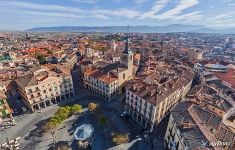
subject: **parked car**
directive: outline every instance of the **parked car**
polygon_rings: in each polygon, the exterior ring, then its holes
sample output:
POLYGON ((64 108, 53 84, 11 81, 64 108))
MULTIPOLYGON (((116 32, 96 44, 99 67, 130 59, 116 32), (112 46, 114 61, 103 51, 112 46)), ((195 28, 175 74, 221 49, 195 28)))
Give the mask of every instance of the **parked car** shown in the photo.
POLYGON ((19 114, 19 113, 18 109, 14 109, 13 112, 14 110, 14 114, 19 114))
POLYGON ((16 101, 19 105, 21 103, 20 100, 16 100, 16 101))
POLYGON ((130 116, 128 115, 127 111, 125 111, 121 113, 120 117, 126 119, 130 116))

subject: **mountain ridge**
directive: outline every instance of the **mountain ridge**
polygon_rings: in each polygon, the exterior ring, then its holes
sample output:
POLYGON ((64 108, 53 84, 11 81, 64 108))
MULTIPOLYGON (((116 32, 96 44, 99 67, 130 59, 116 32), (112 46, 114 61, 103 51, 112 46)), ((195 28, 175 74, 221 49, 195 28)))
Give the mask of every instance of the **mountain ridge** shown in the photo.
MULTIPOLYGON (((160 33, 179 32, 183 32, 202 33, 220 33, 231 34, 235 34, 235 28, 223 29, 216 29, 210 28, 200 25, 191 25, 173 24, 169 24, 171 25, 161 26, 151 26, 145 25, 129 26, 129 30, 129 32, 148 33, 160 33)), ((24 31, 29 32, 108 32, 115 33, 122 32, 126 32, 128 31, 128 27, 126 26, 59 26, 55 27, 39 27, 31 28, 24 31)))

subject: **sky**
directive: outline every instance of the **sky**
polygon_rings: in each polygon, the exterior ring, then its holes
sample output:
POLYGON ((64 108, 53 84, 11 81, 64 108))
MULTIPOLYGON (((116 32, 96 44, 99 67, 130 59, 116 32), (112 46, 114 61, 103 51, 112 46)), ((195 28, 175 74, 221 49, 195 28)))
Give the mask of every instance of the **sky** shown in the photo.
POLYGON ((231 28, 235 27, 235 0, 0 0, 0 30, 23 30, 35 27, 67 26, 124 26, 131 25, 129 26, 139 25, 160 26, 172 24, 202 25, 213 28, 231 28))

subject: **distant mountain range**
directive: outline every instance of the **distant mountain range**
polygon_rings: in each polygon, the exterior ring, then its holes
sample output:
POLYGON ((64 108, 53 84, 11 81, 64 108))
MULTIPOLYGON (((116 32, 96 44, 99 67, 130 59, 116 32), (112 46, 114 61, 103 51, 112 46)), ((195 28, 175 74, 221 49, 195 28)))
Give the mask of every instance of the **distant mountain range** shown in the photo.
MULTIPOLYGON (((161 26, 129 26, 129 32, 149 33, 158 33, 177 32, 183 32, 202 33, 218 33, 235 34, 235 28, 223 29, 216 29, 208 28, 204 26, 200 25, 187 25, 175 24, 171 24, 173 25, 161 26)), ((109 32, 114 33, 123 32, 127 32, 128 30, 127 26, 95 26, 91 27, 81 26, 61 26, 57 27, 37 27, 26 30, 24 31, 29 32, 109 32)))

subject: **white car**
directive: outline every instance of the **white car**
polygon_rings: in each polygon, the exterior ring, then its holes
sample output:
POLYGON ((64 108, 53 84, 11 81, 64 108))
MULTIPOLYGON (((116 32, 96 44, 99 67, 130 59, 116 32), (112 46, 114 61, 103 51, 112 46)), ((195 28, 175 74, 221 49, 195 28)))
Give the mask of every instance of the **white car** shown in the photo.
POLYGON ((125 112, 122 112, 120 116, 123 117, 127 117, 128 115, 127 111, 123 111, 125 112))

